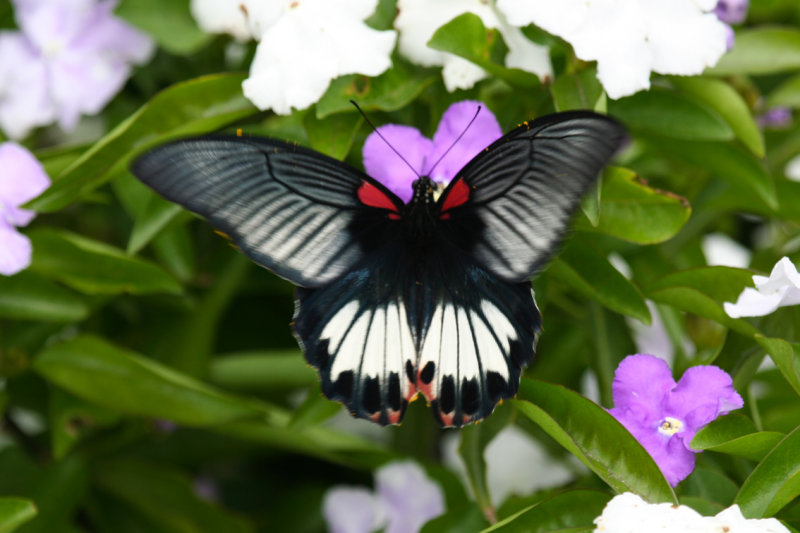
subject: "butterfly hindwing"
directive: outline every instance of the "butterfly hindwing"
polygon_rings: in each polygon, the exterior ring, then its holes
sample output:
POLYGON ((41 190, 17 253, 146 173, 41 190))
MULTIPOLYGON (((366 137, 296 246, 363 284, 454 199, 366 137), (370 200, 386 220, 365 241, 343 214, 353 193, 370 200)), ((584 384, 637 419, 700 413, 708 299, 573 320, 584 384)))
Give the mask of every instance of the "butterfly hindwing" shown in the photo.
POLYGON ((396 250, 384 249, 373 254, 347 274, 327 286, 316 289, 298 289, 294 330, 308 362, 319 370, 323 394, 329 398, 343 403, 353 415, 383 424, 396 424, 401 420, 408 403, 416 392, 408 371, 416 361, 416 345, 408 320, 406 305, 402 295, 396 250))
POLYGON ((417 290, 426 293, 426 301, 416 308, 425 310, 427 315, 420 333, 419 353, 416 368, 416 387, 430 402, 436 418, 444 426, 460 426, 488 416, 500 400, 512 397, 517 393, 522 370, 532 360, 541 325, 541 318, 533 298, 530 283, 509 283, 496 278, 452 246, 444 245, 442 254, 433 261, 439 265, 429 265, 417 290))
POLYGON ((504 136, 479 154, 460 171, 445 191, 439 201, 443 229, 448 239, 458 245, 492 273, 507 281, 520 282, 527 280, 546 263, 563 238, 570 218, 578 206, 580 199, 619 146, 623 137, 623 128, 613 120, 598 114, 578 111, 551 115, 523 125, 504 136))
MULTIPOLYGON (((359 198, 358 189, 375 181, 345 164, 316 152, 288 143, 261 138, 228 136, 191 138, 163 145, 135 161, 133 172, 142 181, 165 197, 208 219, 213 226, 228 236, 252 260, 300 286, 313 287, 324 285, 344 274, 364 256, 363 240, 357 239, 350 229, 357 226, 354 220, 369 210, 359 198)), ((391 202, 398 201, 390 193, 371 185, 391 202)))

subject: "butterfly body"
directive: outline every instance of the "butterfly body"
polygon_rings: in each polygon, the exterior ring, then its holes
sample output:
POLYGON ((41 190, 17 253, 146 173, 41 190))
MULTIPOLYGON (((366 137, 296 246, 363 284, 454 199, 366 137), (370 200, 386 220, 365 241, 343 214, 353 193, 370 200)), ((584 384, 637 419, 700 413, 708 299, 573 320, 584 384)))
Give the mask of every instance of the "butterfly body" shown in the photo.
POLYGON ((522 371, 532 359, 542 322, 528 280, 543 266, 566 233, 567 224, 582 195, 619 144, 623 130, 612 120, 592 113, 578 112, 549 116, 521 126, 495 142, 466 165, 444 190, 426 175, 414 180, 412 198, 405 203, 377 180, 345 164, 296 145, 260 138, 218 137, 187 139, 160 147, 135 162, 134 174, 162 195, 207 218, 253 260, 298 285, 293 331, 308 362, 318 369, 324 395, 343 403, 354 415, 383 424, 400 423, 407 406, 419 393, 426 397, 440 425, 457 427, 488 416, 500 400, 515 395, 522 371))

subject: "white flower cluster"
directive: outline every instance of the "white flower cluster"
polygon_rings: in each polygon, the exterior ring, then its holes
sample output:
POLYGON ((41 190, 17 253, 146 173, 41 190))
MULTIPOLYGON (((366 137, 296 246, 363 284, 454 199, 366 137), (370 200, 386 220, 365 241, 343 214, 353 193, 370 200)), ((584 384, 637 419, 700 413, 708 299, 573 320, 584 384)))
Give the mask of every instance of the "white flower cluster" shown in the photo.
POLYGON ((689 507, 682 505, 676 506, 668 503, 650 504, 637 495, 630 493, 624 493, 614 497, 606 506, 601 516, 595 519, 595 533, 640 533, 644 532, 685 533, 722 533, 726 532, 759 533, 789 533, 788 529, 775 519, 746 519, 737 505, 731 506, 712 517, 704 517, 689 507))
MULTIPOLYGON (((394 27, 399 32, 398 53, 422 66, 440 66, 447 90, 468 89, 487 75, 480 67, 460 57, 430 48, 427 44, 437 29, 464 13, 476 14, 487 28, 497 29, 507 46, 506 67, 525 70, 545 79, 553 76, 547 48, 528 39, 520 29, 532 24, 570 43, 579 59, 598 62, 598 77, 610 98, 620 98, 650 87, 650 72, 692 76, 715 64, 726 51, 729 29, 713 11, 718 0, 496 0, 398 0, 394 27)), ((309 106, 321 97, 332 79, 347 74, 379 75, 391 66, 391 56, 397 36, 395 30, 377 31, 364 23, 377 7, 377 0, 191 0, 194 16, 205 31, 230 33, 241 40, 251 37, 260 41, 248 80, 244 84, 245 95, 261 109, 271 109, 282 115, 309 106)))

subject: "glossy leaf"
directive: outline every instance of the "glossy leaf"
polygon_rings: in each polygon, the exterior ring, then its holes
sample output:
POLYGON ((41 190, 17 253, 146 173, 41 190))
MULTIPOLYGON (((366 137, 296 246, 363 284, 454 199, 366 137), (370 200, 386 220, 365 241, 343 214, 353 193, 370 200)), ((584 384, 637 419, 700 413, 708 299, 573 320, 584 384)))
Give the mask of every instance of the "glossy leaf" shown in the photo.
POLYGON ((540 81, 536 75, 516 68, 508 68, 491 59, 498 56, 499 49, 505 47, 498 30, 486 28, 479 16, 472 13, 464 13, 437 29, 427 44, 431 48, 459 56, 481 67, 489 74, 514 86, 534 89, 540 87, 540 81))
POLYGON ((342 76, 332 81, 328 89, 316 105, 316 115, 317 119, 323 119, 333 114, 345 112, 358 113, 350 101, 355 100, 363 110, 368 111, 380 110, 385 111, 394 111, 402 108, 412 101, 427 87, 434 82, 436 78, 432 73, 418 72, 412 71, 401 62, 395 62, 391 68, 379 76, 373 78, 361 75, 350 75, 342 76))
POLYGON ((14 531, 23 524, 31 520, 37 513, 37 509, 33 502, 27 499, 8 497, 0 497, 0 533, 10 533, 14 531))
POLYGON ((65 322, 73 322, 82 320, 88 316, 90 309, 88 304, 76 294, 30 271, 24 271, 10 277, 0 276, 0 316, 13 319, 65 322))
POLYGON ((800 395, 800 346, 796 343, 790 343, 780 338, 771 338, 758 335, 754 338, 769 355, 791 387, 800 395))
POLYGON ((244 533, 253 531, 252 526, 229 512, 198 498, 190 478, 171 468, 166 468, 162 465, 130 460, 105 462, 97 470, 97 482, 99 487, 135 508, 154 521, 176 531, 194 531, 208 533, 244 533))
POLYGON ((153 193, 151 193, 136 218, 128 242, 126 252, 129 254, 136 254, 154 238, 161 231, 181 213, 182 209, 179 205, 172 203, 153 193))
POLYGON ((339 160, 344 160, 350 150, 356 135, 363 121, 362 117, 356 113, 340 113, 321 119, 316 118, 313 114, 309 113, 305 117, 303 122, 312 148, 322 153, 339 160))
POLYGON ((117 172, 124 170, 135 155, 144 149, 176 136, 203 133, 217 129, 255 113, 257 109, 242 95, 241 86, 244 76, 240 74, 222 74, 199 78, 176 84, 160 93, 97 142, 77 160, 54 179, 52 186, 39 197, 28 204, 35 211, 52 211, 60 209, 84 196, 109 179, 117 172))
POLYGON ((767 98, 767 103, 769 107, 788 107, 796 109, 800 109, 800 74, 790 78, 781 84, 770 93, 767 98))
POLYGON ((679 93, 653 87, 650 91, 642 91, 628 97, 610 101, 608 105, 609 113, 622 121, 633 132, 672 138, 690 140, 731 140, 734 136, 734 132, 728 124, 716 111, 695 99, 679 93))
POLYGON ((51 229, 42 229, 33 230, 29 235, 34 247, 34 253, 31 269, 46 277, 58 280, 75 289, 89 294, 148 293, 180 293, 181 287, 175 279, 152 262, 127 256, 123 251, 108 245, 77 234, 51 229))
POLYGON ((723 301, 735 301, 744 286, 751 284, 752 272, 729 267, 713 266, 675 272, 659 279, 651 285, 645 288, 645 296, 655 301, 671 305, 678 309, 696 314, 713 320, 747 336, 754 337, 759 331, 742 319, 733 319, 726 314, 722 306, 723 301))
POLYGON ((793 28, 775 26, 741 30, 736 33, 736 39, 734 48, 723 56, 718 64, 705 72, 716 75, 734 75, 741 74, 760 75, 784 72, 800 68, 800 31, 793 28))
POLYGON ((774 185, 771 175, 765 169, 763 163, 750 153, 729 143, 697 142, 679 142, 664 139, 660 139, 654 143, 654 147, 673 158, 678 159, 707 170, 716 178, 727 182, 739 189, 741 196, 745 196, 749 193, 753 193, 768 206, 772 209, 777 209, 779 204, 774 185))
POLYGON ((633 491, 651 502, 676 502, 675 495, 658 467, 651 457, 629 432, 603 408, 574 392, 561 386, 530 379, 522 379, 518 399, 513 402, 522 413, 536 423, 560 444, 573 454, 617 492, 633 491))
POLYGON ((745 101, 733 87, 724 81, 710 78, 696 77, 674 77, 670 79, 680 92, 692 97, 712 109, 722 117, 731 128, 737 137, 756 157, 764 157, 764 142, 763 137, 745 101))
POLYGON ((651 317, 644 300, 637 287, 617 270, 606 257, 595 249, 584 239, 571 242, 549 266, 547 272, 589 298, 593 299, 612 310, 637 319, 646 324, 650 323, 651 317))
POLYGON ((170 420, 183 425, 210 425, 238 419, 267 416, 270 411, 266 406, 239 399, 223 393, 130 351, 115 346, 97 337, 83 335, 68 341, 45 348, 34 361, 34 369, 47 380, 79 397, 124 414, 146 416, 170 420))
POLYGON ((309 386, 317 381, 316 373, 306 362, 300 350, 290 350, 285 352, 244 352, 225 354, 214 357, 210 364, 209 379, 214 383, 222 387, 230 389, 253 390, 270 390, 277 389, 282 390, 309 386))
POLYGON ((699 431, 690 443, 693 450, 707 450, 739 456, 759 462, 785 435, 781 433, 770 431, 757 431, 751 420, 738 413, 733 413, 717 419, 699 431))
POLYGON ((800 494, 800 426, 783 438, 755 468, 742 485, 735 502, 739 504, 745 517, 756 518, 774 515, 800 494))
POLYGON ((115 14, 141 29, 155 39, 158 45, 173 54, 183 54, 193 52, 207 43, 213 37, 199 28, 190 13, 189 0, 173 0, 166 2, 159 0, 128 0, 121 2, 115 14))
POLYGON ((610 494, 598 490, 577 489, 554 495, 514 514, 486 529, 481 533, 541 533, 559 531, 576 531, 581 530, 592 531, 594 527, 593 521, 601 514, 605 506, 611 498, 610 494))
POLYGON ((602 182, 600 209, 600 218, 597 225, 593 226, 587 221, 579 221, 577 228, 604 233, 628 241, 641 244, 653 244, 667 240, 675 235, 687 221, 691 212, 691 208, 685 199, 672 193, 651 188, 641 181, 634 172, 622 168, 612 167, 605 171, 602 182))
POLYGON ((596 68, 587 68, 578 73, 559 76, 550 86, 550 91, 556 111, 562 111, 582 109, 594 109, 604 91, 597 78, 596 68))

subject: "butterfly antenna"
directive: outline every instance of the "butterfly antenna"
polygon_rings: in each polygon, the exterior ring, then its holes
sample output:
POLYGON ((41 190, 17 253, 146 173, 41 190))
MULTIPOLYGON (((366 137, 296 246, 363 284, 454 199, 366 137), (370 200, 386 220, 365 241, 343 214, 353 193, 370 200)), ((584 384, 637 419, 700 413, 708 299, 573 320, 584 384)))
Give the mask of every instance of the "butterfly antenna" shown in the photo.
POLYGON ((433 171, 438 165, 447 155, 466 133, 469 129, 476 119, 482 108, 482 106, 478 104, 475 114, 463 130, 455 140, 451 144, 447 149, 439 158, 436 162, 430 169, 428 172, 428 175, 432 175, 433 171))
POLYGON ((354 100, 350 100, 350 102, 359 112, 372 129, 401 160, 408 166, 417 178, 421 177, 414 167, 410 164, 388 140, 382 135, 378 129, 370 120, 365 113, 360 107, 354 100))

